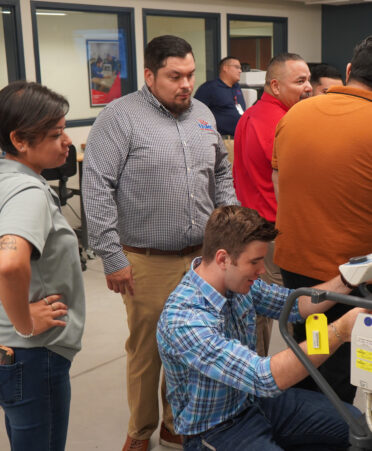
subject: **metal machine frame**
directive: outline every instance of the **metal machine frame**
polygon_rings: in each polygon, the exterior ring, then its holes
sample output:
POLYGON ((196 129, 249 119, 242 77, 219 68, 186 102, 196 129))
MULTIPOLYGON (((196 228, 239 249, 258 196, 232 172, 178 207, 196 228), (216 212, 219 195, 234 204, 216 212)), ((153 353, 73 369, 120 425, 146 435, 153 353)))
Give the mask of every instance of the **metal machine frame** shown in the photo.
POLYGON ((368 297, 363 298, 310 288, 300 288, 293 291, 288 297, 279 319, 279 329, 284 339, 290 348, 305 367, 311 376, 349 426, 350 430, 349 436, 351 445, 350 451, 365 451, 372 450, 372 433, 369 429, 365 419, 364 415, 359 419, 355 419, 323 376, 312 363, 288 331, 288 320, 290 312, 296 300, 299 296, 310 296, 313 303, 318 303, 329 300, 349 305, 355 307, 363 307, 372 310, 372 301, 369 291, 365 289, 361 291, 365 296, 369 293, 368 297))

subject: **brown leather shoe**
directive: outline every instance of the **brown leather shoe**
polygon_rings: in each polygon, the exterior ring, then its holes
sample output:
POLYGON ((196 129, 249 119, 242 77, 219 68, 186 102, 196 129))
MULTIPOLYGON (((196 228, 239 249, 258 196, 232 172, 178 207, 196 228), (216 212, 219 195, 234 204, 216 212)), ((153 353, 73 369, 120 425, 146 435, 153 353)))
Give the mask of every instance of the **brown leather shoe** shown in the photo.
POLYGON ((132 438, 128 435, 122 451, 148 451, 149 447, 149 443, 150 441, 149 439, 145 440, 140 440, 132 438))
POLYGON ((183 449, 182 440, 182 436, 180 435, 173 435, 166 427, 164 423, 165 422, 162 422, 160 432, 160 444, 166 447, 177 449, 183 449))

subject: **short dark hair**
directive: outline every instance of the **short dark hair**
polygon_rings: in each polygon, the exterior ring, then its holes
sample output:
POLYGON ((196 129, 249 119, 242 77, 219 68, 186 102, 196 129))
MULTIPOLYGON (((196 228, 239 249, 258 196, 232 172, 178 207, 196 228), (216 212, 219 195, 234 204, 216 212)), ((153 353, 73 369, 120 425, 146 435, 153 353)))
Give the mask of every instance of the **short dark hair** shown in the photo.
POLYGON ((315 64, 311 66, 311 84, 320 84, 320 78, 325 77, 327 78, 338 79, 342 81, 342 76, 338 70, 334 67, 328 64, 322 63, 318 64, 315 64))
POLYGON ((151 70, 155 75, 160 68, 165 66, 167 57, 179 57, 184 58, 187 54, 191 53, 194 58, 191 45, 183 39, 179 37, 171 35, 163 35, 153 39, 146 45, 144 57, 145 67, 151 70))
POLYGON ((223 66, 230 60, 235 60, 239 61, 239 59, 233 56, 226 56, 219 61, 218 66, 218 71, 220 72, 223 66))
POLYGON ((266 78, 265 82, 268 86, 269 85, 277 68, 277 66, 285 64, 288 61, 304 61, 304 59, 299 55, 295 53, 291 53, 285 52, 280 54, 279 54, 271 59, 267 67, 266 72, 266 78))
POLYGON ((17 150, 13 145, 10 138, 11 132, 15 131, 18 138, 27 141, 31 146, 39 139, 43 139, 49 130, 55 126, 59 121, 63 117, 67 114, 69 107, 69 103, 64 97, 37 83, 24 81, 18 81, 11 83, 0 91, 0 148, 7 153, 14 155, 18 154, 17 150))
POLYGON ((238 258, 248 244, 253 241, 260 241, 269 242, 276 238, 277 232, 273 224, 262 217, 255 210, 235 205, 219 207, 213 211, 206 225, 203 244, 202 255, 204 262, 209 263, 213 260, 218 249, 224 249, 228 252, 234 264, 238 258))
POLYGON ((351 62, 351 69, 349 78, 364 84, 370 88, 372 88, 372 35, 370 35, 355 47, 353 55, 351 62))

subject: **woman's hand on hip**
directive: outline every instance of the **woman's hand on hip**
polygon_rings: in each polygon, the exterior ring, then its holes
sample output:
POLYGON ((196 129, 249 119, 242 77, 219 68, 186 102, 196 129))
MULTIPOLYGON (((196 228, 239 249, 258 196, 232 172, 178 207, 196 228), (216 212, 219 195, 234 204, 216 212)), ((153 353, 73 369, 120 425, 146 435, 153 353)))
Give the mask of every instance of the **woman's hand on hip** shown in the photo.
POLYGON ((67 305, 60 301, 62 296, 58 294, 52 294, 36 302, 30 303, 30 309, 34 327, 33 335, 38 335, 54 327, 65 327, 67 322, 60 319, 57 319, 67 314, 68 309, 67 305))

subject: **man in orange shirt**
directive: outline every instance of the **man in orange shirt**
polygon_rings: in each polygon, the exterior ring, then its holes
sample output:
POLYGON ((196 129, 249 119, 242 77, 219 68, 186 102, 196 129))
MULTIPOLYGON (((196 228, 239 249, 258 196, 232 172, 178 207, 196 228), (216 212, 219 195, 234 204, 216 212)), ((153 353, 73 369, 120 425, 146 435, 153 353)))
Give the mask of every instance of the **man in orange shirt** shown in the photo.
MULTIPOLYGON (((279 233, 276 242, 274 261, 282 270, 283 280, 286 287, 310 286, 329 279, 338 273, 338 266, 353 256, 372 252, 372 129, 370 124, 372 109, 372 35, 355 48, 353 57, 346 70, 346 86, 333 86, 323 96, 316 96, 295 106, 281 121, 277 127, 272 165, 274 169, 273 179, 278 188, 278 201, 277 226, 279 233)), ((321 372, 344 401, 352 403, 356 388, 350 385, 350 345, 344 344, 321 368, 321 372)), ((340 303, 327 312, 328 321, 333 321, 344 313, 347 307, 340 303)), ((301 330, 295 325, 295 338, 301 341, 301 330)), ((316 389, 316 385, 309 381, 303 387, 316 389)))

